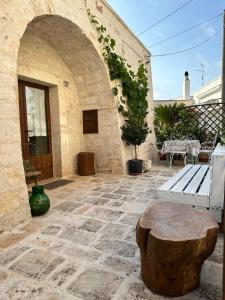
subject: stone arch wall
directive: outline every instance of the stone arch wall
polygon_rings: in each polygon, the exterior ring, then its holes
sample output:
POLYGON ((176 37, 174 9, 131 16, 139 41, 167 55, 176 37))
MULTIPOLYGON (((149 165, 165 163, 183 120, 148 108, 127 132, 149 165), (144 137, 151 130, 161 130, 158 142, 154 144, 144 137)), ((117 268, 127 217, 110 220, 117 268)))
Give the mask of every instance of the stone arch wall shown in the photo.
POLYGON ((35 1, 30 0, 17 3, 13 1, 1 3, 1 17, 3 21, 0 25, 0 41, 1 45, 0 58, 3 63, 0 66, 0 108, 1 112, 0 123, 0 175, 2 180, 0 186, 0 196, 1 200, 0 215, 1 220, 0 231, 8 228, 30 217, 30 211, 28 203, 27 188, 25 184, 20 141, 20 133, 17 84, 17 57, 21 40, 25 32, 33 32, 55 49, 70 69, 75 85, 79 88, 78 95, 81 109, 90 109, 95 108, 99 109, 99 121, 102 132, 97 136, 90 135, 83 138, 82 150, 98 151, 99 155, 97 159, 103 168, 109 165, 114 172, 122 172, 123 168, 120 137, 116 106, 111 91, 110 81, 104 63, 99 54, 96 37, 87 18, 83 1, 77 1, 73 8, 70 1, 51 0, 35 1), (63 42, 68 41, 65 45, 59 37, 63 37, 63 42), (110 153, 113 145, 114 151, 110 153))
MULTIPOLYGON (((112 96, 110 79, 109 78, 106 67, 101 57, 92 43, 76 24, 60 16, 43 15, 45 16, 36 17, 28 26, 24 34, 37 35, 55 49, 66 64, 70 71, 77 90, 79 105, 81 110, 92 109, 99 109, 99 134, 89 135, 82 135, 81 130, 79 133, 82 140, 81 150, 90 151, 95 151, 97 158, 97 168, 108 169, 114 172, 122 172, 123 168, 121 152, 121 145, 117 115, 117 111, 114 97, 112 96), (112 146, 116 146, 116 150, 112 150, 112 146)), ((69 141, 68 131, 68 122, 64 128, 64 140, 69 141)), ((67 172, 63 172, 64 175, 71 175, 67 172)), ((68 155, 64 152, 64 158, 68 155)))
POLYGON ((108 74, 107 69, 101 57, 92 43, 81 30, 70 21, 58 16, 47 16, 36 17, 28 26, 27 31, 32 34, 36 34, 51 45, 59 54, 67 65, 71 72, 74 82, 76 86, 81 110, 94 109, 98 109, 99 113, 99 134, 89 135, 84 135, 82 142, 82 149, 86 151, 94 151, 96 155, 97 168, 102 169, 108 169, 114 172, 123 172, 122 151, 117 114, 117 110, 114 97, 112 96, 110 80, 108 74), (54 27, 54 31, 50 30, 54 27))
MULTIPOLYGON (((107 27, 108 31, 117 42, 117 51, 126 58, 131 65, 136 66, 138 56, 144 61, 150 54, 141 43, 110 7, 105 0, 73 0, 14 0, 10 1, 2 0, 0 4, 0 120, 0 209, 0 231, 10 227, 30 217, 30 212, 27 195, 27 189, 24 178, 21 149, 17 87, 18 73, 22 73, 22 67, 17 68, 17 58, 21 41, 28 34, 35 33, 35 36, 43 41, 50 47, 55 50, 67 67, 71 75, 71 80, 74 84, 74 100, 76 96, 81 110, 97 108, 99 112, 99 126, 101 130, 98 135, 84 135, 80 147, 82 151, 95 151, 97 155, 97 167, 105 169, 110 169, 115 173, 125 172, 125 163, 132 155, 120 138, 120 118, 116 107, 116 103, 111 91, 111 83, 108 76, 107 68, 102 58, 96 33, 89 21, 86 12, 86 3, 102 24, 107 27), (66 48, 60 37, 68 41, 66 48)), ((140 150, 140 158, 149 159, 149 143, 154 140, 153 135, 149 135, 148 141, 140 150)), ((151 73, 149 73, 149 83, 150 87, 149 100, 149 121, 152 126, 153 104, 151 82, 151 73)), ((60 90, 55 83, 55 89, 51 89, 53 95, 58 93, 60 99, 60 90)), ((30 72, 30 76, 35 73, 30 72)), ((24 74, 29 77, 28 73, 24 74)))
POLYGON ((23 80, 41 84, 49 87, 49 98, 50 104, 51 126, 52 147, 53 157, 53 176, 64 176, 73 174, 76 167, 74 160, 75 155, 81 151, 82 139, 82 116, 77 93, 77 89, 74 83, 72 74, 67 66, 55 49, 34 33, 27 31, 21 40, 17 62, 17 67, 18 77, 23 80), (64 87, 64 80, 70 83, 68 87, 64 87))

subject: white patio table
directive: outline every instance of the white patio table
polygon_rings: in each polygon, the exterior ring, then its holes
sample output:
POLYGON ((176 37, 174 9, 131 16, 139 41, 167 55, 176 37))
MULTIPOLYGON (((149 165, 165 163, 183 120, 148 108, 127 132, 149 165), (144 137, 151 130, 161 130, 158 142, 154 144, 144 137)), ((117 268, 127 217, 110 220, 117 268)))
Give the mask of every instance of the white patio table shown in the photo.
POLYGON ((194 162, 198 156, 199 153, 201 148, 201 144, 200 144, 199 140, 166 140, 168 141, 164 141, 161 152, 163 153, 161 154, 169 154, 173 156, 174 154, 178 154, 185 153, 187 154, 189 159, 190 159, 194 158, 194 162))

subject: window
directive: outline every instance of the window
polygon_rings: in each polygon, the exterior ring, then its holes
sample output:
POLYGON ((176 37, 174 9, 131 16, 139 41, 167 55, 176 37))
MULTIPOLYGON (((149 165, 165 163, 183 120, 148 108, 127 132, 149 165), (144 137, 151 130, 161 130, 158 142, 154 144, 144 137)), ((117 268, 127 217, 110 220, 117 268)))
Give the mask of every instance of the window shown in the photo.
POLYGON ((85 134, 98 133, 98 111, 96 110, 86 110, 84 111, 83 112, 83 133, 85 134))

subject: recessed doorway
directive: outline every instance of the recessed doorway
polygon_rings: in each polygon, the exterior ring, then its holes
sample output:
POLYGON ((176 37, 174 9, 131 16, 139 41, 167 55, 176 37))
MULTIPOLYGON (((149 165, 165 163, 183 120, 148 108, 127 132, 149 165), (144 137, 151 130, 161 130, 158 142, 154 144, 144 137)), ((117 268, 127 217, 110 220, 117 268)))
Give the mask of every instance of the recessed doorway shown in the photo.
POLYGON ((49 89, 48 87, 20 80, 19 81, 19 102, 20 116, 21 138, 22 152, 23 160, 29 161, 30 165, 42 173, 39 179, 45 179, 53 177, 53 164, 52 153, 51 130, 50 110, 49 103, 49 89))

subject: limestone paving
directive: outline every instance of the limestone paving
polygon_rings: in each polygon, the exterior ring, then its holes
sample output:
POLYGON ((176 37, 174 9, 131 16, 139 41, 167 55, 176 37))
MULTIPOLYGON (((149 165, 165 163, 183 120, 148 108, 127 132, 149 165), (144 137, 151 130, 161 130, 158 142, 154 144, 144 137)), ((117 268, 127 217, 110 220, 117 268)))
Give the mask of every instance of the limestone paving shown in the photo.
MULTIPOLYGON (((156 199, 156 189, 165 181, 176 172, 176 168, 154 167, 151 171, 140 176, 99 174, 91 177, 83 177, 73 176, 74 182, 51 191, 46 191, 51 201, 51 207, 48 213, 40 217, 36 217, 15 227, 11 232, 4 232, 0 234, 0 300, 31 300, 63 300, 157 300, 170 298, 154 294, 146 288, 140 277, 139 251, 135 238, 135 227, 138 219, 147 205, 156 199)), ((200 288, 187 295, 173 299, 191 300, 204 299, 216 300, 221 298, 223 238, 219 236, 215 252, 205 263, 203 267, 200 288)))

